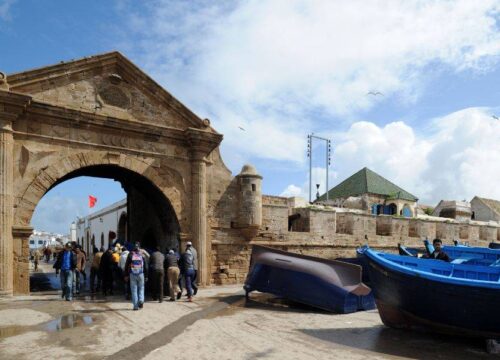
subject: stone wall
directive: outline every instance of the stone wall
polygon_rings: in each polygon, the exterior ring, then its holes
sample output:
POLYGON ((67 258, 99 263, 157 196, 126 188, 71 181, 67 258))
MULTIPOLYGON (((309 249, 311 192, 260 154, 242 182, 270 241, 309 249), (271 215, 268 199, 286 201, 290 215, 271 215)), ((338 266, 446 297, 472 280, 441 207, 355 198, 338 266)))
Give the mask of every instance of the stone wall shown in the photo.
POLYGON ((287 251, 332 259, 340 257, 354 257, 356 248, 365 244, 369 245, 373 248, 396 253, 398 243, 413 247, 423 248, 422 239, 440 237, 444 243, 450 245, 456 240, 467 242, 472 246, 487 246, 489 242, 500 239, 500 226, 474 223, 466 224, 455 222, 451 220, 442 221, 412 218, 404 218, 380 215, 380 216, 349 212, 317 209, 313 207, 289 209, 285 198, 264 196, 263 201, 263 224, 257 236, 249 241, 244 241, 236 229, 212 228, 212 283, 217 284, 232 284, 244 282, 250 263, 251 249, 254 244, 272 247, 287 251), (300 214, 300 218, 294 220, 291 231, 288 231, 288 215, 300 214))

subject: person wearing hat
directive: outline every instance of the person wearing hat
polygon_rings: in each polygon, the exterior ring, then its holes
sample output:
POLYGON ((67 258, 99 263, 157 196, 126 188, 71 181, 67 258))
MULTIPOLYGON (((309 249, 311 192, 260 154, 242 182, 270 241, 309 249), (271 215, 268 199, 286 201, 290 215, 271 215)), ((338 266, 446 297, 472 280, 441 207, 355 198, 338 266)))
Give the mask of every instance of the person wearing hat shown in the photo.
POLYGON ((131 294, 133 306, 133 310, 138 310, 143 307, 144 301, 144 286, 147 281, 148 271, 148 263, 141 251, 139 242, 136 242, 133 249, 128 255, 125 267, 125 282, 130 281, 131 294))
POLYGON ((60 252, 55 263, 52 267, 56 270, 56 274, 60 273, 61 281, 62 297, 66 299, 66 301, 72 301, 73 295, 72 291, 73 273, 77 265, 77 260, 76 256, 72 250, 72 247, 70 243, 66 243, 64 250, 60 252))
POLYGON ((194 278, 195 274, 195 258, 192 249, 192 245, 190 241, 186 245, 186 251, 182 254, 181 259, 182 273, 185 280, 186 287, 188 299, 188 301, 192 301, 193 291, 194 278))
POLYGON ((178 286, 179 281, 179 277, 180 271, 178 262, 178 258, 173 249, 170 249, 165 259, 165 267, 167 270, 167 274, 169 286, 169 291, 170 301, 175 301, 176 297, 180 298, 181 291, 179 285, 178 286))
POLYGON ((198 262, 197 251, 193 246, 191 241, 187 241, 187 250, 191 251, 193 255, 194 259, 194 275, 191 286, 192 286, 193 290, 193 295, 196 295, 198 291, 197 280, 198 266, 198 262))

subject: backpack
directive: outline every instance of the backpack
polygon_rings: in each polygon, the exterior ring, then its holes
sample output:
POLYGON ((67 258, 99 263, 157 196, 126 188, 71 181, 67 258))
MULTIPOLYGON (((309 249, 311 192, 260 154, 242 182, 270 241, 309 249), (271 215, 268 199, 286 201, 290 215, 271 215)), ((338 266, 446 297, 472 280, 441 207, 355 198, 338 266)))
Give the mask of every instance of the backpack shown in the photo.
POLYGON ((131 255, 131 259, 130 270, 131 273, 136 275, 144 273, 143 272, 143 267, 144 267, 142 254, 134 251, 131 255))

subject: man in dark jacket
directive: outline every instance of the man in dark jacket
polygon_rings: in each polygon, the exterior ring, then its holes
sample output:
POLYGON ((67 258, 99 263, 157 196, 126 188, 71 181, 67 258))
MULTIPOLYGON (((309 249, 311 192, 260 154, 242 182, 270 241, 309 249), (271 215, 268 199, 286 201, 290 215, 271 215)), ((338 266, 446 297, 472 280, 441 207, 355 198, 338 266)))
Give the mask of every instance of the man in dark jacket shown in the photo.
POLYGON ((54 265, 53 264, 53 268, 56 269, 56 274, 60 273, 61 279, 62 297, 66 299, 66 301, 72 301, 73 296, 72 291, 73 273, 75 269, 77 264, 77 260, 76 256, 72 250, 71 245, 67 243, 64 250, 60 252, 54 265))
POLYGON ((165 256, 161 253, 159 245, 157 246, 156 251, 152 253, 150 257, 149 264, 150 269, 152 278, 152 292, 153 300, 157 300, 161 303, 163 300, 163 294, 164 272, 164 266, 165 256))
POLYGON ((193 254, 190 248, 189 241, 185 252, 181 255, 182 272, 185 279, 186 287, 187 291, 188 301, 192 302, 193 290, 193 285, 195 274, 195 267, 194 263, 195 259, 193 254))
POLYGON ((131 294, 132 296, 133 310, 138 310, 143 307, 144 301, 144 286, 147 281, 148 268, 148 264, 140 248, 140 243, 136 242, 133 250, 128 255, 125 266, 125 281, 130 281, 131 294))
POLYGON ((99 266, 99 272, 102 283, 102 288, 104 296, 108 295, 108 293, 113 296, 113 274, 115 265, 112 258, 113 252, 113 248, 109 246, 109 249, 102 255, 101 260, 99 266))

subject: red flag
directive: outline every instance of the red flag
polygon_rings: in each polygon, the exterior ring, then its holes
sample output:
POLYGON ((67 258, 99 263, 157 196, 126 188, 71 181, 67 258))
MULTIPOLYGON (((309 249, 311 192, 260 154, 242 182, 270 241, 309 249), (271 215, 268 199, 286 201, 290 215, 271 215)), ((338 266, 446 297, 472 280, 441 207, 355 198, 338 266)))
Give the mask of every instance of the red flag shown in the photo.
POLYGON ((97 198, 93 196, 90 195, 88 196, 89 200, 89 208, 90 208, 94 207, 97 201, 97 198))

